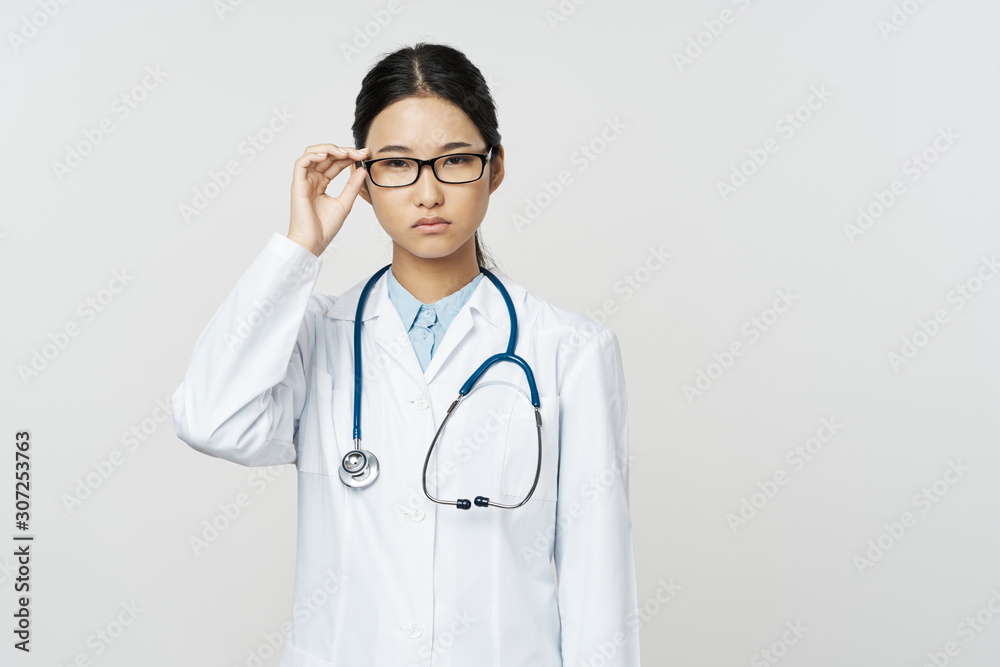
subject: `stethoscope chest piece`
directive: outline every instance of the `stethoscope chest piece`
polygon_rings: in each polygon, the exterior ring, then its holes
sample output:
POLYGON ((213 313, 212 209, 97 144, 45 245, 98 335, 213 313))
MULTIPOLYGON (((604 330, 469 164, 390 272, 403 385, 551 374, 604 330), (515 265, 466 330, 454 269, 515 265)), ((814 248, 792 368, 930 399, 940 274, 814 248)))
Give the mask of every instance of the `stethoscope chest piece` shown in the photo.
POLYGON ((379 465, 377 458, 369 450, 353 449, 344 456, 339 472, 342 482, 349 487, 358 488, 368 487, 378 477, 379 465))

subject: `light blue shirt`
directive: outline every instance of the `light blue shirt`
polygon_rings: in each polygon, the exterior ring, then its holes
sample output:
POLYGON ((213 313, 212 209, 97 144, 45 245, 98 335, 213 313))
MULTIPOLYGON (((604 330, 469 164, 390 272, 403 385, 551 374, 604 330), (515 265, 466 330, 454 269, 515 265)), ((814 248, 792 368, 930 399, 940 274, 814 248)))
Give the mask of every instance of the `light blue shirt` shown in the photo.
POLYGON ((397 310, 406 329, 421 367, 425 371, 434 353, 444 336, 446 330, 473 292, 483 276, 482 272, 459 290, 431 304, 424 304, 411 294, 398 282, 390 268, 388 275, 387 289, 389 298, 397 310))

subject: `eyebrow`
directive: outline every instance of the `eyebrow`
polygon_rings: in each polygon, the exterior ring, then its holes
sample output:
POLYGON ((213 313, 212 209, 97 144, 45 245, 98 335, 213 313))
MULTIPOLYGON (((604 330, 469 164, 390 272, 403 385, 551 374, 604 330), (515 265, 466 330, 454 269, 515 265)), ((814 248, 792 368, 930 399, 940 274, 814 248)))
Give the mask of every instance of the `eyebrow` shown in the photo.
MULTIPOLYGON (((377 150, 375 154, 380 154, 389 152, 406 153, 413 151, 410 148, 402 145, 387 145, 377 150)), ((472 145, 466 142, 458 141, 447 143, 441 146, 441 150, 449 150, 459 148, 471 147, 472 145)))

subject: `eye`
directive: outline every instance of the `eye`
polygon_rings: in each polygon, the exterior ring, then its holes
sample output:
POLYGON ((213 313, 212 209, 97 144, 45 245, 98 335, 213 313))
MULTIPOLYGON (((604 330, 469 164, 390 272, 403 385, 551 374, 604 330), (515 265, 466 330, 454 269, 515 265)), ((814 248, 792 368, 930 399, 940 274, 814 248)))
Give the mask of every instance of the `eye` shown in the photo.
POLYGON ((384 162, 383 163, 385 166, 393 168, 405 168, 409 166, 409 162, 405 160, 399 159, 391 159, 384 162))
POLYGON ((446 165, 460 165, 468 163, 471 159, 471 157, 467 155, 456 155, 448 157, 446 161, 446 165))

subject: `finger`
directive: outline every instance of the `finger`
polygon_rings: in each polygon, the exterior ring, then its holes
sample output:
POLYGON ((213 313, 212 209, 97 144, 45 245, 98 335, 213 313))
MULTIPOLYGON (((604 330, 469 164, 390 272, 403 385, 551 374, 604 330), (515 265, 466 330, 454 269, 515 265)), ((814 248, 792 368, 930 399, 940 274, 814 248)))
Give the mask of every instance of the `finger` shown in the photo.
POLYGON ((310 171, 322 173, 333 168, 334 175, 354 160, 349 157, 345 157, 331 156, 325 153, 306 153, 295 161, 293 172, 293 179, 297 177, 304 180, 310 171))
POLYGON ((343 149, 333 144, 318 144, 308 147, 315 150, 311 151, 307 150, 302 156, 295 161, 293 169, 293 186, 300 182, 304 185, 310 171, 324 173, 325 177, 332 179, 345 166, 353 161, 363 159, 367 156, 367 149, 361 151, 351 148, 343 149), (332 172, 330 175, 323 172, 332 172))
POLYGON ((325 161, 317 164, 315 168, 318 171, 322 170, 323 176, 331 180, 345 167, 355 163, 355 158, 347 157, 331 161, 328 165, 325 161))
POLYGON ((315 144, 307 147, 303 154, 314 152, 340 152, 344 151, 346 147, 343 148, 335 144, 315 144))
POLYGON ((366 173, 363 169, 359 169, 352 173, 340 195, 336 199, 340 202, 346 213, 349 213, 364 181, 364 176, 366 173))
POLYGON ((364 158, 366 154, 353 155, 349 153, 332 151, 328 152, 307 153, 303 157, 310 155, 318 155, 319 161, 312 161, 314 165, 314 170, 320 172, 327 172, 325 175, 330 178, 336 175, 343 166, 364 158), (336 171, 330 172, 331 167, 336 167, 336 171))
POLYGON ((313 164, 327 159, 327 154, 311 153, 306 153, 299 158, 295 160, 293 168, 293 183, 301 181, 305 182, 310 166, 313 164))
POLYGON ((339 156, 334 154, 318 153, 318 160, 312 163, 312 169, 317 172, 325 174, 328 178, 332 178, 342 169, 346 166, 353 163, 355 159, 349 156, 339 156))
POLYGON ((359 149, 352 147, 341 147, 335 144, 318 144, 307 147, 304 153, 314 152, 335 154, 344 155, 360 155, 364 151, 368 150, 367 148, 359 149))

